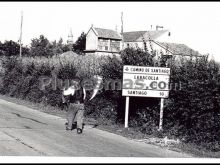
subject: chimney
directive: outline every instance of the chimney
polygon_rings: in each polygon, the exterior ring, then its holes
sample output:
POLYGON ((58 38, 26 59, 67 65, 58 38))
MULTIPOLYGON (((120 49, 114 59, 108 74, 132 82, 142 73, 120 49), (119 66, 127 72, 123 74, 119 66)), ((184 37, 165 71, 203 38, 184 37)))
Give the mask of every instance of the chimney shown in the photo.
POLYGON ((156 28, 157 32, 159 28, 163 29, 163 26, 161 26, 157 25, 156 28))

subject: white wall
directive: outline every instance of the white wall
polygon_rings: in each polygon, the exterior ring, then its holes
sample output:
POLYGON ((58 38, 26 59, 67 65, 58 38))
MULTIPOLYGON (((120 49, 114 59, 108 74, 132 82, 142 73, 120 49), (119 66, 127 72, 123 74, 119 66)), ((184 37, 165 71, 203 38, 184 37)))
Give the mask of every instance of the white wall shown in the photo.
POLYGON ((177 43, 175 39, 175 34, 171 32, 170 34, 172 35, 168 36, 169 31, 165 33, 156 39, 155 41, 162 42, 176 43, 177 43))
POLYGON ((129 44, 129 48, 130 47, 136 48, 136 43, 137 45, 140 49, 144 49, 144 45, 143 42, 124 42, 124 49, 127 48, 127 44, 129 44))
POLYGON ((98 45, 98 38, 92 29, 90 29, 86 37, 86 50, 96 50, 98 45))
MULTIPOLYGON (((147 48, 149 52, 152 51, 151 47, 152 45, 153 50, 156 51, 156 58, 155 56, 156 60, 161 54, 160 52, 162 52, 164 54, 170 55, 169 51, 167 54, 166 49, 163 48, 156 44, 152 42, 151 41, 151 45, 150 47, 150 43, 148 40, 146 43, 147 48)), ((129 48, 130 47, 136 48, 136 43, 140 49, 144 50, 144 43, 142 42, 124 42, 124 49, 127 48, 127 44, 129 44, 129 48)))

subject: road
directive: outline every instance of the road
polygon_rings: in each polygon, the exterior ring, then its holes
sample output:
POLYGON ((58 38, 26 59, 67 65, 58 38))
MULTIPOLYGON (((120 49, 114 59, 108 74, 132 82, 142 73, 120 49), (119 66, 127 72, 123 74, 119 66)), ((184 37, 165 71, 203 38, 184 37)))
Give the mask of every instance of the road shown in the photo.
POLYGON ((181 157, 192 157, 189 155, 176 152, 161 148, 157 146, 135 141, 121 136, 94 128, 90 125, 86 125, 83 134, 77 134, 75 130, 66 132, 64 124, 66 120, 60 117, 48 114, 20 105, 2 100, 0 100, 0 156, 53 156, 96 157, 170 157, 174 158, 181 157))

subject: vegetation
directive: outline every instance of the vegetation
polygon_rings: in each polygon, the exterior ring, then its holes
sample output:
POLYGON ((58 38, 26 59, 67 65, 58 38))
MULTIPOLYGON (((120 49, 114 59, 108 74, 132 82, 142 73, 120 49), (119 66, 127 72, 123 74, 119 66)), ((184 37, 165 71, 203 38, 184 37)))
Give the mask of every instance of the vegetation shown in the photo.
MULTIPOLYGON (((62 39, 57 43, 49 44, 48 40, 41 35, 40 38, 32 40, 32 44, 30 50, 30 57, 18 58, 13 56, 5 57, 2 61, 2 68, 1 73, 2 77, 2 81, 0 89, 1 94, 6 94, 39 103, 43 103, 62 108, 61 99, 61 92, 60 88, 54 89, 53 82, 46 86, 46 90, 40 90, 41 77, 46 76, 54 80, 54 75, 61 79, 79 77, 83 79, 96 74, 101 74, 104 79, 104 83, 110 79, 122 81, 122 69, 123 65, 156 66, 164 66, 167 62, 171 70, 171 81, 175 86, 171 88, 169 98, 165 100, 164 119, 164 128, 162 132, 158 131, 159 119, 159 99, 131 97, 130 102, 130 112, 129 125, 146 134, 161 137, 167 136, 171 138, 177 138, 186 143, 192 143, 203 147, 212 151, 220 151, 220 145, 219 137, 220 133, 220 82, 219 65, 214 61, 208 61, 206 57, 202 58, 190 59, 181 59, 176 66, 175 61, 167 61, 169 59, 160 58, 156 63, 153 55, 138 49, 127 48, 121 52, 121 59, 115 56, 106 58, 90 56, 78 56, 74 58, 62 58, 58 55, 54 57, 54 54, 62 53, 62 39), (45 51, 41 51, 46 47, 45 51)), ((103 89, 93 100, 86 103, 86 115, 101 120, 103 124, 115 124, 124 122, 124 98, 121 94, 121 90, 107 90, 103 89)), ((75 46, 74 50, 81 49, 84 34, 82 34, 75 46), (77 44, 81 46, 76 47, 77 44)))
MULTIPOLYGON (((61 54, 68 51, 72 51, 78 54, 82 55, 84 50, 85 50, 86 38, 86 34, 83 32, 78 38, 76 42, 72 45, 69 45, 65 43, 63 43, 63 39, 61 37, 58 42, 55 40, 51 42, 43 35, 41 35, 37 38, 34 38, 31 40, 30 47, 25 46, 22 46, 22 56, 29 57, 37 57, 35 56, 42 57, 52 57, 52 56, 61 54)), ((20 50, 20 44, 11 40, 10 41, 6 41, 3 43, 0 42, 0 56, 19 56, 20 50)))
POLYGON ((83 54, 83 50, 84 51, 86 47, 85 48, 86 44, 86 35, 83 31, 80 36, 79 36, 77 40, 73 45, 73 51, 79 54, 83 54))
MULTIPOLYGON (((220 82, 219 65, 214 61, 208 61, 206 56, 202 58, 196 58, 196 60, 182 58, 180 61, 180 65, 176 65, 174 61, 166 61, 169 63, 171 70, 171 82, 172 84, 169 98, 165 100, 164 119, 164 128, 162 132, 158 132, 159 118, 159 106, 160 101, 159 99, 131 97, 130 102, 130 125, 147 134, 161 137, 166 136, 173 138, 177 138, 186 143, 192 143, 213 151, 220 151, 220 142, 218 138, 220 134, 219 126, 220 126, 219 116, 220 110, 220 82)), ((122 79, 122 69, 118 66, 127 65, 158 66, 158 64, 153 62, 151 54, 139 51, 141 50, 126 49, 121 53, 122 60, 120 64, 118 60, 114 59, 109 59, 109 63, 104 64, 103 75, 106 79, 111 78, 118 79, 122 79)), ((106 92, 108 98, 113 101, 117 108, 116 114, 122 122, 123 121, 124 113, 124 98, 122 97, 120 92, 110 91, 106 92)), ((164 65, 164 59, 159 59, 159 66, 164 65)))
MULTIPOLYGON (((11 40, 10 41, 6 41, 3 43, 0 42, 0 56, 18 56, 20 51, 20 45, 17 43, 11 40)), ((27 55, 29 53, 29 49, 26 47, 22 47, 22 52, 27 55)))

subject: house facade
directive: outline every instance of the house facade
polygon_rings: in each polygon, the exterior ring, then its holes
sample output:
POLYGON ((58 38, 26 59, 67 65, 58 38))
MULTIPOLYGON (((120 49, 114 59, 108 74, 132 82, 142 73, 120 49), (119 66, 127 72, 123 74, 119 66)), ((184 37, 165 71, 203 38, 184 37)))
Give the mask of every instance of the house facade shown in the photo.
POLYGON ((118 53, 121 49, 121 43, 122 39, 120 35, 115 31, 107 29, 97 28, 91 27, 88 32, 86 36, 86 50, 84 51, 86 54, 97 55, 107 55, 118 54, 118 53))
POLYGON ((149 31, 140 31, 124 32, 123 35, 123 49, 126 48, 130 47, 135 48, 139 48, 143 50, 150 51, 148 52, 154 51, 156 54, 156 56, 160 56, 162 54, 171 55, 171 52, 167 51, 167 48, 158 44, 156 44, 156 41, 161 38, 164 38, 165 35, 169 36, 170 32, 167 30, 153 30, 149 31))
POLYGON ((85 52, 86 54, 95 55, 119 55, 119 51, 129 47, 142 49, 150 52, 152 51, 156 54, 155 59, 159 58, 162 55, 179 55, 184 54, 193 55, 195 56, 200 54, 196 51, 183 44, 171 43, 170 40, 171 33, 167 30, 161 30, 141 31, 137 31, 125 32, 121 35, 116 31, 108 29, 106 29, 91 27, 88 32, 86 38, 86 48, 85 52))

